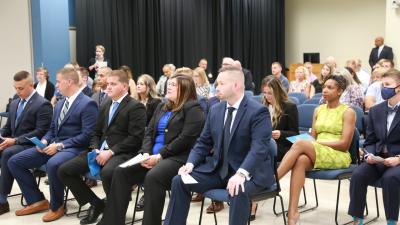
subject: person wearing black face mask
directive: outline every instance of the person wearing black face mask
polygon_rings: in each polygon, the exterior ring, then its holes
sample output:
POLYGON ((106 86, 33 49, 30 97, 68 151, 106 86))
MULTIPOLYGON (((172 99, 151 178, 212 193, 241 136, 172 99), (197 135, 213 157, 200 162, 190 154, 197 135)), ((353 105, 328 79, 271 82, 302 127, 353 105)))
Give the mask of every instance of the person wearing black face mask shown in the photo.
POLYGON ((350 185, 350 203, 348 213, 354 218, 354 224, 363 224, 363 216, 366 200, 367 187, 380 179, 383 191, 383 198, 386 217, 388 225, 393 225, 397 224, 399 212, 400 196, 400 189, 399 191, 400 180, 400 110, 398 110, 400 103, 400 71, 394 69, 390 69, 383 75, 381 93, 382 97, 385 101, 371 108, 368 117, 367 135, 364 145, 365 156, 364 157, 365 161, 353 172, 350 185))

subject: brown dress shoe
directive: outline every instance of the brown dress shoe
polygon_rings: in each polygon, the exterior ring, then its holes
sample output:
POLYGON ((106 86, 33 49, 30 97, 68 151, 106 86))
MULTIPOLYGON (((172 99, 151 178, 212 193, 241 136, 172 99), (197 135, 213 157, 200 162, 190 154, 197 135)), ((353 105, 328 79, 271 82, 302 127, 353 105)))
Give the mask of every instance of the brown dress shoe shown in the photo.
POLYGON ((216 212, 216 213, 222 210, 223 208, 224 210, 224 203, 219 201, 213 201, 211 205, 206 209, 206 211, 208 214, 216 212))
POLYGON ((40 212, 49 209, 49 203, 46 199, 41 201, 40 201, 27 206, 24 208, 16 211, 15 214, 17 216, 21 216, 28 215, 40 212))
POLYGON ((202 202, 204 198, 202 194, 198 193, 197 192, 196 196, 195 196, 190 200, 193 202, 202 202))
POLYGON ((63 206, 60 207, 60 208, 55 211, 49 210, 42 218, 43 222, 49 222, 54 221, 62 217, 63 215, 64 217, 65 211, 63 206))

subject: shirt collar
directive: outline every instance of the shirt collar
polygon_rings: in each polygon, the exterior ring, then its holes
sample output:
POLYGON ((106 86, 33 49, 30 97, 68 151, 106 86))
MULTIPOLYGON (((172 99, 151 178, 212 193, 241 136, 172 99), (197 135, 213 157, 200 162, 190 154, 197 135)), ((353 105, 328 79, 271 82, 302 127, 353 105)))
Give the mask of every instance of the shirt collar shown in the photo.
POLYGON ((230 105, 227 101, 227 105, 226 108, 232 107, 236 109, 238 109, 240 105, 240 104, 242 101, 244 97, 244 93, 237 102, 236 102, 232 105, 230 105))
MULTIPOLYGON (((34 90, 26 99, 25 97, 25 102, 29 102, 29 101, 31 98, 36 92, 36 90, 34 90)), ((23 100, 21 99, 20 99, 21 101, 23 100)))
POLYGON ((81 89, 79 90, 71 96, 70 97, 66 97, 66 99, 69 103, 70 107, 72 104, 80 93, 81 93, 81 89))
POLYGON ((113 100, 113 104, 115 102, 118 102, 120 104, 124 98, 129 94, 127 93, 126 92, 123 96, 116 101, 113 100))

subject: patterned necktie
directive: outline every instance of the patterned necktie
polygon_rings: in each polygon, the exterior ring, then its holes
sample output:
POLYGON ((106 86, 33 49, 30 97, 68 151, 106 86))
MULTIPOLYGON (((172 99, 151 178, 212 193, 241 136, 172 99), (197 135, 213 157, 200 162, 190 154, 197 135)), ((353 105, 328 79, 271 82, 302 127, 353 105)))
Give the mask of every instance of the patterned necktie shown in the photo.
POLYGON ((58 125, 60 125, 68 111, 69 107, 69 102, 70 101, 66 100, 61 112, 61 113, 58 119, 58 125))
POLYGON ((225 179, 225 178, 228 174, 228 158, 227 160, 228 154, 229 142, 231 135, 231 131, 230 131, 232 120, 233 111, 236 109, 233 107, 229 107, 228 110, 228 114, 225 122, 223 134, 223 151, 222 162, 222 166, 219 172, 221 179, 225 179))
POLYGON ((397 105, 393 107, 389 107, 388 105, 388 113, 396 113, 398 110, 399 106, 397 105))
POLYGON ((24 109, 26 101, 27 100, 23 99, 21 100, 20 101, 18 107, 16 116, 15 125, 17 126, 20 121, 19 122, 20 118, 20 117, 24 109))
POLYGON ((101 91, 100 94, 99 103, 99 107, 101 105, 105 97, 105 92, 101 91))
POLYGON ((109 125, 119 105, 119 103, 117 102, 113 102, 112 107, 110 110, 109 114, 108 125, 109 125))

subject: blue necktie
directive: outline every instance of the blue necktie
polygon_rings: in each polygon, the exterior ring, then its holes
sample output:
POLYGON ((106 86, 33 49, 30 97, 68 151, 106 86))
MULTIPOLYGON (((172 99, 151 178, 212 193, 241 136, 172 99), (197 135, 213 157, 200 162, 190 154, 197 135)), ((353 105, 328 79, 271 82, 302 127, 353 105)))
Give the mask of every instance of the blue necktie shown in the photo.
POLYGON ((26 101, 27 100, 24 99, 20 100, 18 107, 17 112, 15 123, 16 127, 18 125, 20 117, 24 109, 24 108, 26 101))
POLYGON ((231 135, 231 131, 230 131, 232 120, 233 111, 236 109, 233 107, 229 107, 228 110, 228 114, 225 122, 223 134, 223 147, 222 162, 222 166, 219 172, 221 179, 225 179, 225 178, 228 174, 228 158, 229 142, 231 135))
POLYGON ((99 105, 99 107, 102 103, 105 97, 105 95, 106 93, 102 91, 100 91, 99 105))
POLYGON ((60 125, 68 111, 69 107, 69 102, 70 101, 66 100, 61 112, 59 117, 58 120, 58 125, 60 125))
POLYGON ((112 106, 109 113, 108 125, 109 125, 119 105, 119 103, 117 102, 113 102, 112 106))

